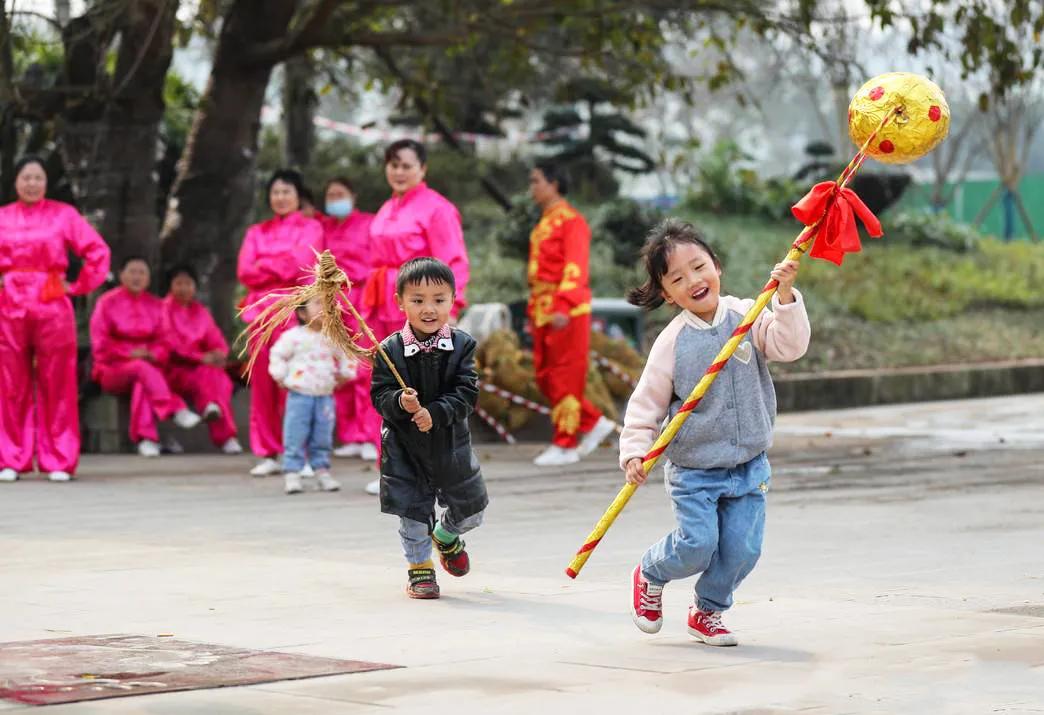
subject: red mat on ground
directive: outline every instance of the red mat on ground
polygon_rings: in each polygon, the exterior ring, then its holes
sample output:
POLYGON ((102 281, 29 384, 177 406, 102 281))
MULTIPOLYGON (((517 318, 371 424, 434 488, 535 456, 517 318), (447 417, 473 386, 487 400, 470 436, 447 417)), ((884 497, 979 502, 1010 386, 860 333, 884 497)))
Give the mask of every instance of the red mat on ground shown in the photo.
POLYGON ((394 665, 247 649, 175 640, 171 638, 129 635, 97 635, 48 640, 0 643, 0 699, 31 705, 48 705, 125 696, 242 685, 398 668, 394 665))

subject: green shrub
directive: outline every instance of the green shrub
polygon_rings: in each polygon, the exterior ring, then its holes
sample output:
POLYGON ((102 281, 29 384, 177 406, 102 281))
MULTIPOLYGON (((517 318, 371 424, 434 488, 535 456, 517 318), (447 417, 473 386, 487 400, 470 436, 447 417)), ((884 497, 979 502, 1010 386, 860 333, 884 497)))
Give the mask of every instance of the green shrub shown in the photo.
POLYGON ((772 219, 779 219, 786 215, 791 205, 801 197, 803 185, 784 177, 762 179, 754 169, 743 167, 753 159, 742 151, 734 141, 720 141, 698 164, 700 179, 698 186, 686 197, 684 205, 688 210, 724 215, 755 215, 772 219))
POLYGON ((902 211, 887 215, 887 237, 890 243, 901 242, 920 247, 932 246, 957 252, 966 252, 974 249, 985 236, 975 228, 967 224, 957 222, 944 213, 935 214, 911 211, 902 211))
POLYGON ((664 213, 655 207, 645 206, 634 200, 621 198, 607 202, 597 211, 593 228, 594 240, 599 243, 605 242, 611 250, 613 261, 620 266, 633 267, 638 260, 641 248, 650 229, 664 218, 664 213))

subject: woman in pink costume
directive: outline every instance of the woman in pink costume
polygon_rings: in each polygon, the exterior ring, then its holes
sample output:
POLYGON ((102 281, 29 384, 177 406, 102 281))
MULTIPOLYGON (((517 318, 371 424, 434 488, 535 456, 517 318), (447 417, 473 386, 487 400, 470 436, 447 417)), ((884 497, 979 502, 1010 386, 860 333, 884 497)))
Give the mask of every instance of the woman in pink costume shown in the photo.
POLYGON ((80 452, 77 388, 77 336, 72 304, 67 296, 88 294, 102 284, 109 269, 110 250, 99 235, 72 206, 45 198, 48 178, 41 160, 27 156, 15 166, 16 201, 0 208, 0 403, 0 481, 16 481, 20 473, 32 471, 34 452, 38 468, 53 481, 69 481, 75 473, 80 452), (66 282, 69 251, 83 259, 83 267, 74 283, 66 282))
MULTIPOLYGON (((324 228, 326 248, 331 251, 351 282, 350 300, 359 311, 363 308, 363 290, 370 271, 370 225, 375 215, 355 209, 356 196, 351 181, 343 177, 336 177, 327 182, 324 194, 324 214, 321 220, 324 228)), ((334 450, 334 455, 340 457, 359 457, 367 461, 376 461, 379 438, 380 419, 370 400, 370 368, 360 363, 356 378, 346 383, 335 392, 336 413, 336 436, 341 446, 334 450)), ((353 333, 361 331, 354 318, 346 312, 345 323, 353 333)))
MULTIPOLYGON (((307 268, 315 264, 314 251, 322 251, 324 247, 323 228, 317 220, 303 216, 300 212, 300 197, 304 189, 300 173, 290 170, 278 170, 268 181, 266 193, 273 218, 248 228, 239 254, 238 277, 248 290, 242 304, 246 309, 241 317, 248 323, 256 319, 267 305, 274 301, 273 291, 293 287, 308 279, 307 268)), ((282 470, 277 458, 282 452, 282 418, 286 394, 269 375, 268 367, 270 347, 280 335, 296 323, 292 320, 275 331, 269 343, 259 350, 251 377, 250 438, 252 451, 262 459, 250 472, 255 476, 278 474, 282 470)))
MULTIPOLYGON (((469 265, 459 211, 450 201, 426 185, 427 158, 425 147, 417 141, 406 139, 393 142, 385 151, 385 173, 393 195, 383 204, 372 222, 370 231, 372 264, 372 271, 364 291, 365 318, 380 341, 404 326, 405 318, 395 301, 395 286, 399 266, 414 258, 431 256, 449 265, 455 277, 457 292, 451 315, 452 323, 466 304, 465 292, 469 277, 469 265)), ((376 494, 380 483, 375 481, 367 485, 367 491, 376 494)))
POLYGON ((212 442, 227 454, 239 454, 243 451, 238 441, 232 406, 233 382, 224 368, 230 348, 208 309, 196 299, 197 278, 195 272, 189 265, 174 267, 169 273, 170 292, 164 300, 164 331, 170 346, 170 357, 165 373, 171 388, 185 399, 190 401, 208 424, 212 442))
POLYGON ((163 300, 148 292, 151 274, 145 258, 130 256, 123 259, 119 274, 120 285, 99 297, 90 321, 90 330, 93 360, 92 376, 106 392, 119 395, 131 394, 129 434, 141 457, 158 457, 160 453, 157 421, 172 418, 179 427, 190 429, 200 423, 200 417, 189 410, 183 400, 171 390, 163 371, 170 355, 170 337, 165 333, 163 300))

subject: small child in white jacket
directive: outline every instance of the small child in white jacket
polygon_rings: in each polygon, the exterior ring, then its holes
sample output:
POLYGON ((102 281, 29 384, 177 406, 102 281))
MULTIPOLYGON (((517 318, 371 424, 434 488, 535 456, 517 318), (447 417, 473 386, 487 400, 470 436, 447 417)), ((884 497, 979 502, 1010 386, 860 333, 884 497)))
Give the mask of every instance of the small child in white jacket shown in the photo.
POLYGON ((355 377, 357 363, 320 334, 323 318, 319 299, 314 299, 297 309, 299 324, 279 337, 270 353, 269 372, 273 379, 288 391, 283 427, 285 490, 288 495, 302 492, 300 471, 304 468, 306 451, 308 461, 315 470, 320 489, 324 491, 337 491, 341 485, 330 475, 330 457, 335 419, 333 392, 341 384, 355 377))

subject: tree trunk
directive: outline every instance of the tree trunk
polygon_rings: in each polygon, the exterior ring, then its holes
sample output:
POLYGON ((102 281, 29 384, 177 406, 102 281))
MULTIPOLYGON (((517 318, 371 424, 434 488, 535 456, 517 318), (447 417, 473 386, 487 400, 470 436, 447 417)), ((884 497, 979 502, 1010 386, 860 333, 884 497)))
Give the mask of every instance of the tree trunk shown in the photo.
POLYGON ((16 99, 14 80, 13 50, 9 18, 5 4, 0 6, 0 204, 9 202, 13 197, 13 170, 17 148, 17 136, 15 123, 16 99))
POLYGON ((315 133, 314 120, 318 103, 318 97, 313 88, 314 70, 307 56, 298 56, 284 62, 283 115, 285 138, 284 162, 287 166, 303 170, 309 165, 315 141, 315 133))
POLYGON ((247 64, 242 59, 252 43, 277 40, 285 35, 296 5, 293 0, 237 0, 225 17, 209 81, 199 106, 172 192, 161 237, 163 266, 188 262, 199 272, 201 298, 208 302, 219 325, 228 334, 232 329, 237 253, 253 203, 255 191, 254 175, 261 110, 273 66, 270 62, 247 64))
MULTIPOLYGON (((107 102, 81 104, 68 112, 60 130, 61 147, 68 173, 81 208, 106 240, 112 250, 114 265, 128 255, 141 255, 154 267, 159 266, 158 219, 156 210, 158 134, 164 111, 163 92, 165 79, 172 57, 177 2, 165 0, 135 0, 127 5, 118 24, 119 44, 114 75, 109 82, 111 95, 107 102)), ((66 60, 76 62, 78 53, 71 48, 66 60)), ((83 78, 95 84, 98 79, 91 73, 83 78)), ((74 76, 82 67, 67 73, 74 76)), ((96 45, 103 48, 106 44, 103 40, 96 45)))

